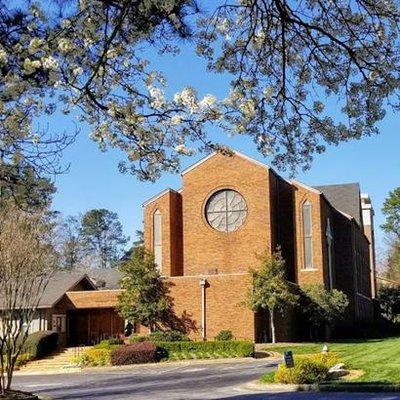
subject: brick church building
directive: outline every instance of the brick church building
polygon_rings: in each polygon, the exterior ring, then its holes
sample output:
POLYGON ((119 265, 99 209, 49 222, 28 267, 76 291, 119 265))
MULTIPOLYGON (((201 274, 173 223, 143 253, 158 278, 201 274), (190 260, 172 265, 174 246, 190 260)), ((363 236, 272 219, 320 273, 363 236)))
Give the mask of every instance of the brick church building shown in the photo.
MULTIPOLYGON (((195 338, 213 339, 220 330, 230 329, 236 337, 262 341, 270 339, 267 316, 249 310, 243 304, 251 279, 248 269, 260 265, 255 255, 268 251, 272 253, 279 245, 286 263, 288 280, 296 284, 322 283, 327 289, 336 288, 346 293, 350 302, 345 322, 348 326, 373 318, 373 300, 376 291, 374 250, 373 211, 368 195, 361 195, 359 184, 345 184, 311 187, 298 182, 285 180, 269 167, 237 152, 230 156, 213 153, 182 172, 182 188, 177 191, 168 188, 144 203, 144 233, 145 247, 154 253, 156 263, 162 275, 169 280, 175 311, 193 320, 197 328, 191 336, 195 338)), ((294 340, 298 331, 296 315, 292 314, 278 321, 277 340, 294 340)))
MULTIPOLYGON (((194 339, 213 339, 220 330, 231 330, 237 339, 248 339, 260 342, 270 340, 269 320, 264 313, 254 313, 243 305, 251 280, 249 268, 258 266, 257 254, 274 251, 279 245, 286 263, 287 278, 295 284, 322 283, 327 289, 336 288, 345 292, 349 300, 345 324, 349 327, 373 318, 373 301, 376 291, 374 253, 373 210, 368 195, 361 195, 358 183, 313 187, 283 179, 267 166, 238 153, 228 156, 214 153, 182 172, 182 188, 178 191, 167 189, 143 204, 145 247, 154 253, 156 265, 169 284, 176 320, 190 327, 190 336, 194 339)), ((40 301, 30 332, 52 329, 59 332, 61 343, 68 345, 92 344, 110 336, 123 335, 125 322, 116 311, 121 276, 117 269, 90 271, 89 275, 78 272, 59 272, 53 277, 40 301)), ((277 340, 284 341, 300 339, 306 325, 298 311, 277 319, 277 340)), ((147 328, 136 326, 137 333, 148 334, 147 328)))

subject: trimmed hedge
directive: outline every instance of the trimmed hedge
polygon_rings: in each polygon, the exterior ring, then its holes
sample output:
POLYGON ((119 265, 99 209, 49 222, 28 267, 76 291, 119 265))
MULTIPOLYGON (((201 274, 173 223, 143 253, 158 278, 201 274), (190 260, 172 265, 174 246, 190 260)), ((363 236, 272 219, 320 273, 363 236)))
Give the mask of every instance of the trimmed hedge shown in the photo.
POLYGON ((186 341, 182 342, 156 342, 158 349, 159 359, 166 359, 173 358, 173 354, 184 354, 189 358, 207 358, 214 355, 222 355, 226 357, 251 357, 254 353, 254 343, 247 341, 200 341, 196 342, 192 341, 186 341))
POLYGON ((154 343, 148 341, 146 342, 139 342, 129 345, 123 346, 111 352, 111 365, 125 365, 154 362, 157 361, 157 349, 154 343))
POLYGON ((149 334, 149 340, 153 342, 174 342, 189 341, 189 338, 183 333, 179 331, 173 330, 168 330, 166 331, 155 331, 149 334))
POLYGON ((231 330, 222 330, 216 335, 215 340, 220 341, 226 341, 233 340, 234 338, 233 334, 231 330))
POLYGON ((49 331, 40 331, 32 333, 28 336, 23 346, 21 353, 26 353, 31 354, 32 358, 39 359, 44 357, 53 352, 57 350, 58 344, 58 338, 59 336, 57 332, 49 331))

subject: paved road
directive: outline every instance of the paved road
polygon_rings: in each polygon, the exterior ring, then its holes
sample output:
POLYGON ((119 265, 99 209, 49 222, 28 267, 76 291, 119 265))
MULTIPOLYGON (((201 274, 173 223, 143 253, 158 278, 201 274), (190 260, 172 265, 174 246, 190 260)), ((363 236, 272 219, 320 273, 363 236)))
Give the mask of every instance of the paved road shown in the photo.
POLYGON ((97 371, 88 371, 80 373, 36 376, 16 376, 14 382, 15 388, 49 395, 56 399, 63 399, 74 400, 78 399, 121 400, 127 399, 138 400, 201 400, 220 399, 243 400, 337 400, 341 399, 364 400, 382 399, 387 400, 400 400, 400 394, 343 394, 293 393, 271 394, 256 392, 246 388, 246 383, 257 378, 263 373, 274 368, 273 364, 269 364, 265 359, 223 363, 203 363, 159 365, 155 365, 138 368, 121 368, 117 370, 97 371))

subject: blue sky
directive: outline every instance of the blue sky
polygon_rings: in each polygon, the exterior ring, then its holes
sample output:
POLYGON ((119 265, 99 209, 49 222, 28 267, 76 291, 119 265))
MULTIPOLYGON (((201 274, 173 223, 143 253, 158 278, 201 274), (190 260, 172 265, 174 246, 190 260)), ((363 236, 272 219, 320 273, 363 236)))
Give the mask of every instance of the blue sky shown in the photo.
MULTIPOLYGON (((120 174, 117 167, 119 161, 124 158, 124 154, 116 151, 100 152, 96 144, 89 139, 89 129, 83 126, 76 142, 64 152, 63 162, 71 165, 68 173, 56 177, 55 182, 58 190, 54 199, 53 208, 67 215, 74 215, 92 208, 106 208, 118 213, 126 234, 133 239, 135 230, 142 228, 142 213, 141 204, 150 197, 167 187, 180 188, 180 175, 166 174, 155 183, 140 182, 134 176, 120 174)), ((376 230, 379 250, 383 245, 383 235, 378 226, 383 222, 381 208, 388 191, 400 185, 399 128, 399 116, 388 110, 387 116, 380 125, 381 135, 341 144, 337 147, 329 147, 324 154, 316 155, 310 171, 298 173, 295 178, 310 185, 356 182, 360 183, 362 191, 370 194, 376 214, 376 230)), ((178 57, 162 57, 151 51, 148 56, 154 65, 165 73, 169 83, 168 90, 171 95, 186 85, 196 87, 202 95, 211 93, 222 96, 227 92, 228 77, 216 76, 206 72, 203 61, 195 56, 190 46, 186 46, 178 57)), ((242 153, 268 164, 270 160, 261 156, 251 141, 244 137, 226 138, 218 134, 218 141, 222 137, 224 142, 242 153)), ((72 129, 74 126, 69 117, 57 116, 48 122, 53 129, 72 129)), ((183 160, 183 168, 197 161, 202 155, 183 160)), ((287 177, 289 173, 279 171, 282 176, 287 177)), ((210 136, 216 133, 210 129, 210 136)), ((337 117, 341 117, 335 109, 337 117)))

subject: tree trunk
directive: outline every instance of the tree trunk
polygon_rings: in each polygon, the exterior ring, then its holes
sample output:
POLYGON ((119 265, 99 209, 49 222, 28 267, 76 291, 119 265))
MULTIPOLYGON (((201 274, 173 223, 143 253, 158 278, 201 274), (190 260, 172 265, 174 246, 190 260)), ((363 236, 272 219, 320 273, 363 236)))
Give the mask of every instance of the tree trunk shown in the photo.
POLYGON ((275 344, 276 342, 275 326, 274 317, 274 310, 272 309, 270 309, 270 317, 271 333, 272 343, 275 344))
POLYGON ((331 328, 330 324, 327 324, 326 322, 325 327, 325 340, 328 341, 330 340, 331 336, 332 329, 331 328))

